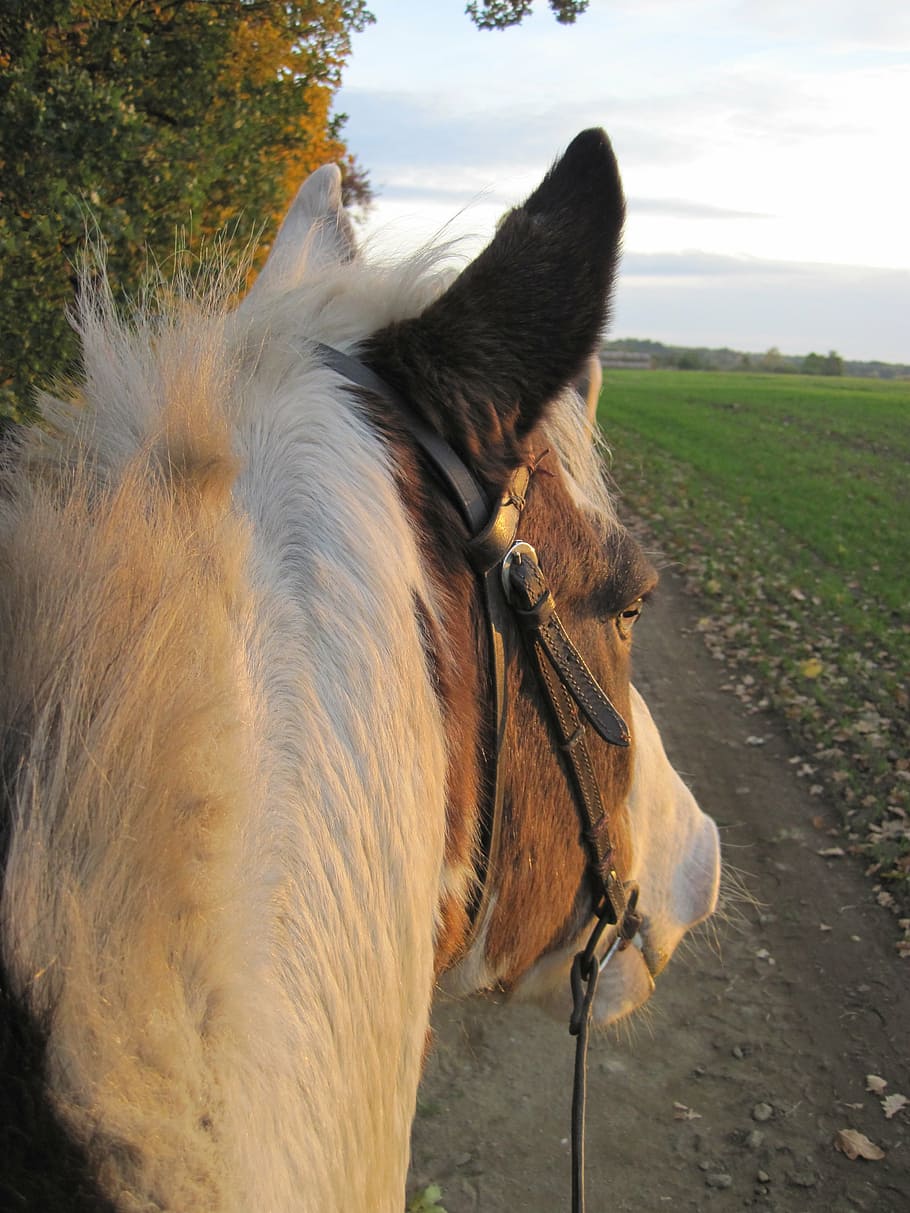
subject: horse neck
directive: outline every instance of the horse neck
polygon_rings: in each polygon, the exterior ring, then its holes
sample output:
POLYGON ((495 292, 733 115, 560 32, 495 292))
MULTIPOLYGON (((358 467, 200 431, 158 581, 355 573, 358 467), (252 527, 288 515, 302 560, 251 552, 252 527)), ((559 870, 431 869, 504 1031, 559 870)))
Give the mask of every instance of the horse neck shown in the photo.
POLYGON ((3 605, 17 643, 5 654, 4 726, 33 736, 21 763, 4 894, 5 918, 19 925, 2 940, 20 999, 54 1022, 48 1043, 48 1076, 55 1104, 72 1133, 103 1158, 110 1188, 160 1194, 173 1207, 301 1209, 394 1208, 400 1202, 432 985, 433 931, 443 852, 445 759, 438 705, 429 682, 413 601, 424 589, 416 547, 376 437, 340 400, 300 384, 247 425, 239 411, 224 458, 239 454, 240 475, 202 482, 146 480, 147 450, 100 505, 91 484, 71 493, 62 511, 55 495, 24 497, 6 536, 23 573, 3 605), (20 705, 41 697, 42 718, 23 722, 20 705), (353 1170, 337 1174, 338 1158, 353 1160, 353 1170))
MULTIPOLYGON (((400 1206, 432 987, 434 926, 439 899, 445 823, 445 754, 439 705, 431 685, 415 605, 429 595, 413 532, 399 499, 385 449, 370 426, 334 394, 313 389, 272 401, 280 442, 261 430, 245 455, 237 495, 256 522, 250 572, 260 600, 254 645, 260 678, 262 724, 271 769, 258 837, 277 841, 260 861, 263 881, 276 880, 278 911, 268 964, 280 980, 286 1002, 277 1031, 287 1033, 289 1021, 300 1037, 297 1088, 281 1094, 282 1116, 298 1122, 316 1150, 302 1170, 317 1175, 330 1157, 357 1161, 350 1175, 325 1174, 325 1185, 344 1184, 325 1207, 345 1207, 356 1192, 365 1208, 400 1206), (298 1107, 299 1090, 307 1092, 306 1109, 298 1107)), ((263 1057, 277 1054, 273 1042, 263 1045, 263 1057)))

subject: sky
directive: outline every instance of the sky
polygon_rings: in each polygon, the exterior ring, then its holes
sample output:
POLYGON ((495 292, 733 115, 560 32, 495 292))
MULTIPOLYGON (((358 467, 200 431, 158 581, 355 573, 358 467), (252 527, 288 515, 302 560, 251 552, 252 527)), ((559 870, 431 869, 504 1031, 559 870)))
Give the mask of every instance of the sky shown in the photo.
POLYGON ((433 236, 463 236, 469 253, 486 244, 501 213, 528 195, 576 133, 590 126, 604 126, 617 153, 627 198, 627 221, 610 337, 642 337, 674 344, 802 354, 836 349, 843 357, 910 363, 910 0, 594 0, 574 26, 560 26, 543 0, 521 26, 502 31, 478 31, 464 12, 464 0, 369 0, 377 22, 355 36, 335 109, 346 114, 345 142, 368 172, 378 198, 364 227, 383 252, 412 250, 433 236))

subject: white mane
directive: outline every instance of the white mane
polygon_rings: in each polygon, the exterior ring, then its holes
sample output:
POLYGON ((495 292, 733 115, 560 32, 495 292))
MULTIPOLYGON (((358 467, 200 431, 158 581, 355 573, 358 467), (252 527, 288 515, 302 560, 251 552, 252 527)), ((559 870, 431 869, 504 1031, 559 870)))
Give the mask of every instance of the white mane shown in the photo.
POLYGON ((432 987, 433 939, 443 857, 445 755, 442 726, 415 619, 414 597, 433 603, 383 445, 334 376, 310 356, 309 339, 347 347, 390 320, 419 309, 439 284, 423 265, 397 272, 316 264, 239 314, 178 301, 164 314, 121 323, 102 284, 80 311, 86 384, 80 402, 42 401, 52 434, 33 441, 25 462, 42 477, 19 475, 0 519, 12 576, 1 575, 2 727, 13 729, 31 705, 15 700, 14 687, 53 686, 52 710, 36 721, 17 800, 2 908, 2 947, 20 995, 51 1018, 50 1075, 64 1121, 89 1152, 107 1157, 103 1187, 122 1207, 150 1192, 161 1209, 266 1210, 387 1209, 400 1197, 432 987))

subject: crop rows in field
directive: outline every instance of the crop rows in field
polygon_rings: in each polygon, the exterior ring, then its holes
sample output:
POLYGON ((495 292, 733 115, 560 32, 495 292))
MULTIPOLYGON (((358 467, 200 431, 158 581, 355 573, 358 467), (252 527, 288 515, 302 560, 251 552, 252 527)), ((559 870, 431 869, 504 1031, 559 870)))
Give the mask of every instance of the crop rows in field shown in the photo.
POLYGON ((842 805, 850 846, 869 855, 880 882, 879 899, 905 912, 910 902, 910 559, 910 383, 710 373, 609 371, 598 417, 613 454, 612 470, 623 500, 649 523, 660 549, 682 565, 691 584, 708 605, 701 623, 709 646, 738 671, 736 686, 742 698, 783 711, 807 755, 801 769, 816 791, 829 790, 842 805))

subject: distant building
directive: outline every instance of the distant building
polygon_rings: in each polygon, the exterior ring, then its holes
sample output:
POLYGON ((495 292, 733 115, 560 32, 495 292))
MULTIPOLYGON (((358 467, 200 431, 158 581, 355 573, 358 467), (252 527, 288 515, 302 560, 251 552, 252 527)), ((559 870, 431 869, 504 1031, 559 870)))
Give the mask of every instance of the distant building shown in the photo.
POLYGON ((653 360, 649 355, 636 352, 615 350, 606 350, 601 353, 600 359, 603 370, 614 369, 629 369, 646 370, 653 369, 653 360))

